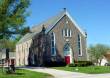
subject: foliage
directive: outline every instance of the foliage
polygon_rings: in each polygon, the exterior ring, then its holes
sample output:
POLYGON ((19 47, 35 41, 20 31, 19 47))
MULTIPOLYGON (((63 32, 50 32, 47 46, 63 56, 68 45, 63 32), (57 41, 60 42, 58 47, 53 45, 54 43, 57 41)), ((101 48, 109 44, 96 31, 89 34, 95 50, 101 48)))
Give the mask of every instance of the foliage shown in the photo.
POLYGON ((97 63, 97 65, 100 65, 104 55, 105 55, 110 48, 109 47, 109 46, 101 44, 96 44, 98 45, 90 46, 88 50, 88 52, 90 57, 90 61, 91 60, 97 63))
MULTIPOLYGON (((26 9, 28 8, 30 4, 30 0, 0 0, 0 41, 1 43, 4 38, 5 40, 3 41, 6 41, 6 39, 9 39, 13 37, 16 37, 18 34, 23 35, 27 32, 29 32, 29 27, 25 27, 24 25, 26 21, 26 17, 29 15, 26 9)), ((6 48, 8 47, 7 44, 5 45, 6 44, 4 43, 2 44, 0 43, 2 45, 4 45, 6 46, 5 47, 6 48)), ((10 44, 10 41, 9 42, 10 44)))
POLYGON ((15 48, 16 42, 15 40, 11 40, 1 39, 0 41, 1 45, 0 43, 0 48, 6 48, 6 47, 10 49, 11 52, 15 52, 15 48))
POLYGON ((30 32, 30 27, 24 27, 21 32, 21 35, 24 35, 28 32, 30 32))
POLYGON ((27 16, 26 11, 26 7, 27 9, 30 3, 30 0, 1 0, 2 2, 2 4, 0 6, 0 35, 1 39, 4 35, 5 38, 9 38, 10 37, 14 34, 16 34, 21 33, 21 32, 23 28, 23 24, 25 23, 26 19, 25 19, 27 16))
POLYGON ((78 66, 79 67, 88 66, 95 65, 90 61, 79 61, 72 64, 69 64, 69 67, 74 67, 78 66))

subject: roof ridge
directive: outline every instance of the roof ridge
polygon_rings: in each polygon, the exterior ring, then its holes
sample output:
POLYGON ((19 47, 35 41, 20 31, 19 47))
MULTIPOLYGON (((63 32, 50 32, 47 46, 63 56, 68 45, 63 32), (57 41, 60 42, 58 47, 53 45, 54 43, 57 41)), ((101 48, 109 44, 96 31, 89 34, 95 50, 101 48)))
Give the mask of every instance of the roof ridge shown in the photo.
POLYGON ((71 16, 69 13, 69 12, 66 11, 66 14, 70 19, 78 30, 85 36, 86 36, 85 32, 82 30, 78 24, 77 22, 76 24, 76 22, 71 16))
MULTIPOLYGON (((43 25, 50 23, 49 25, 54 23, 52 22, 55 21, 53 22, 57 21, 58 20, 58 17, 60 17, 65 14, 66 14, 66 11, 64 10, 55 15, 40 23, 32 27, 31 30, 33 32, 35 32, 35 29, 41 27, 43 25), (57 19, 57 20, 56 20, 56 19, 57 19)), ((46 28, 48 27, 50 26, 46 26, 46 28)))

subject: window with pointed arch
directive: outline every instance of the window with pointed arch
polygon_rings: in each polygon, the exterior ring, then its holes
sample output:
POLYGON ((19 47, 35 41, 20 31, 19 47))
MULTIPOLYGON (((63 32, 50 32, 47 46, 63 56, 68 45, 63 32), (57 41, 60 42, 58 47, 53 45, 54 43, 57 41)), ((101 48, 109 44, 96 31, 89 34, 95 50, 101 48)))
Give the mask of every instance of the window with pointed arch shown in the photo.
POLYGON ((54 56, 56 55, 56 51, 55 44, 55 33, 53 31, 51 34, 51 55, 54 56))
POLYGON ((81 37, 78 33, 78 56, 82 56, 82 50, 81 41, 81 37))
POLYGON ((71 29, 65 28, 67 29, 63 29, 62 32, 63 37, 72 37, 72 34, 71 29))
POLYGON ((64 56, 66 56, 70 54, 70 44, 68 43, 67 42, 64 46, 64 56))

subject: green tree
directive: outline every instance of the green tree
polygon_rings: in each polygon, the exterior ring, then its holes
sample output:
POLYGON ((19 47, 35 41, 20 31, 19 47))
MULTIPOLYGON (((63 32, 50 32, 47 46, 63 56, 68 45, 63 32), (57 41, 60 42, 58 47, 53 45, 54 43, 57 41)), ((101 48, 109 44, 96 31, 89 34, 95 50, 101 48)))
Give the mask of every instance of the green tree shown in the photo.
POLYGON ((97 44, 93 46, 93 45, 90 46, 88 50, 89 56, 90 56, 90 60, 95 62, 97 65, 101 65, 101 60, 102 62, 103 57, 107 52, 110 48, 109 47, 109 46, 101 44, 97 44))
POLYGON ((2 39, 1 41, 0 39, 1 42, 5 42, 5 44, 3 43, 4 44, 0 44, 0 48, 9 48, 11 52, 15 52, 15 48, 16 42, 17 41, 13 40, 2 39))
POLYGON ((29 15, 27 11, 25 10, 29 7, 30 3, 30 0, 0 0, 0 40, 1 40, 0 42, 4 44, 5 43, 1 41, 6 41, 6 39, 8 39, 12 38, 12 36, 16 37, 15 35, 21 34, 23 35, 27 32, 25 31, 29 31, 29 27, 25 27, 24 25, 26 21, 26 17, 29 15))

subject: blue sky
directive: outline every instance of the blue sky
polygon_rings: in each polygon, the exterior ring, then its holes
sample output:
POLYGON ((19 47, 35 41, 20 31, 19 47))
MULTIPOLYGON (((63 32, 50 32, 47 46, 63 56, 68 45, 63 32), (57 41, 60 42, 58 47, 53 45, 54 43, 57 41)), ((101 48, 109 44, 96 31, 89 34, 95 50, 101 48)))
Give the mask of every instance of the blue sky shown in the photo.
POLYGON ((110 45, 110 0, 32 0, 31 6, 29 8, 29 12, 30 10, 31 14, 27 19, 26 25, 30 26, 31 28, 34 25, 38 24, 43 21, 49 18, 50 17, 55 15, 61 11, 63 7, 67 8, 68 12, 69 12, 73 19, 75 19, 75 20, 82 29, 87 31, 88 36, 87 41, 88 45, 93 44, 101 43, 102 44, 106 44, 110 45))

